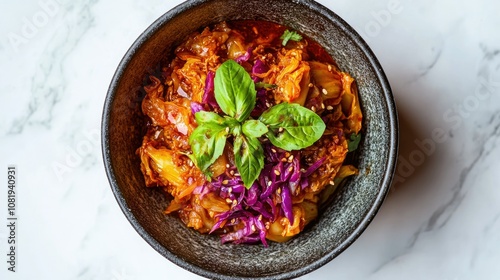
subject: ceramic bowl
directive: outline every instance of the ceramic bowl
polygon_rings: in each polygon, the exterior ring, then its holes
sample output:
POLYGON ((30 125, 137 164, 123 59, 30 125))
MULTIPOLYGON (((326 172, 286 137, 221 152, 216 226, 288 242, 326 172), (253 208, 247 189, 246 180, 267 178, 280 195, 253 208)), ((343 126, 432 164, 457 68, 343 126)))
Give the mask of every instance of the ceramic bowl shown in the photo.
POLYGON ((337 256, 357 239, 376 214, 390 187, 396 162, 398 143, 398 129, 396 108, 388 81, 376 57, 357 33, 335 13, 314 1, 302 0, 197 0, 185 2, 164 14, 139 36, 121 61, 111 82, 105 102, 102 123, 102 145, 104 161, 111 188, 121 209, 136 231, 159 253, 182 268, 211 279, 286 279, 300 276, 320 267, 337 256), (299 31, 320 43, 334 58, 341 70, 350 73, 357 81, 364 120, 363 125, 363 138, 357 153, 356 164, 360 170, 360 175, 351 178, 337 189, 329 205, 323 208, 317 220, 289 242, 283 243, 270 242, 270 246, 221 244, 219 237, 204 235, 185 226, 176 216, 162 214, 169 202, 159 190, 145 187, 139 159, 135 152, 140 145, 144 131, 140 106, 142 98, 139 90, 147 73, 161 63, 186 36, 201 28, 222 20, 254 19, 273 21, 299 31))

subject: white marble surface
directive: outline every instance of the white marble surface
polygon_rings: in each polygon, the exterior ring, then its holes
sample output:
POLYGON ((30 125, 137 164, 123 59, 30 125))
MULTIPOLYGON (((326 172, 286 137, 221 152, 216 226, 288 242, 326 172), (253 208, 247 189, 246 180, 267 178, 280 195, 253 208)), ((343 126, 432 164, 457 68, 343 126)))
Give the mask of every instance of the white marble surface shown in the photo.
MULTIPOLYGON (((4 1, 0 5, 0 115, 0 220, 0 279, 95 279, 118 280, 145 279, 202 279, 168 261, 149 246, 133 229, 121 212, 110 190, 101 158, 99 131, 104 98, 113 73, 122 56, 140 33, 159 16, 182 1, 178 0, 119 1, 105 0, 70 1, 66 0, 4 1), (7 207, 6 170, 9 163, 18 167, 17 240, 18 244, 16 273, 7 271, 7 207)), ((336 12, 362 34, 378 57, 391 83, 399 110, 401 125, 401 148, 397 182, 374 221, 357 241, 340 256, 302 279, 434 279, 451 280, 474 279, 500 279, 500 192, 498 176, 500 169, 500 21, 500 2, 491 0, 471 1, 323 0, 319 2, 336 12)))

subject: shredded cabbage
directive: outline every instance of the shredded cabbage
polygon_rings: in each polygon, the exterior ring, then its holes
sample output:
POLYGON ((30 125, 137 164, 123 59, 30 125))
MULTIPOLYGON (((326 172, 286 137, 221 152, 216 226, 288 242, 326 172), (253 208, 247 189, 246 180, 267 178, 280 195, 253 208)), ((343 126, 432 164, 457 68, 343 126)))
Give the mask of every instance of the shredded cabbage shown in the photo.
POLYGON ((332 60, 326 61, 317 60, 327 53, 314 42, 306 38, 288 43, 284 48, 279 39, 286 27, 271 23, 259 25, 259 21, 222 22, 191 35, 175 49, 174 58, 162 68, 161 74, 148 76, 149 83, 142 88, 146 94, 142 104, 142 111, 147 119, 147 129, 141 147, 137 150, 141 163, 141 167, 147 187, 160 187, 173 198, 164 213, 169 214, 177 213, 182 222, 199 232, 219 235, 222 243, 249 244, 260 243, 268 247, 268 241, 285 242, 302 231, 306 225, 318 217, 318 203, 326 203, 342 180, 358 173, 356 167, 345 161, 348 152, 347 137, 353 134, 359 134, 362 128, 362 115, 355 80, 348 74, 340 71, 332 60), (271 107, 282 102, 297 103, 317 113, 327 126, 322 137, 310 147, 296 151, 285 151, 274 146, 264 137, 260 138, 265 157, 263 170, 250 188, 245 187, 235 166, 232 137, 228 139, 223 154, 209 167, 210 179, 196 167, 188 141, 190 135, 197 126, 194 116, 199 111, 222 112, 214 97, 214 79, 217 68, 227 59, 234 59, 249 73, 256 86, 256 104, 250 115, 254 120, 271 107), (323 53, 312 53, 319 50, 323 53))

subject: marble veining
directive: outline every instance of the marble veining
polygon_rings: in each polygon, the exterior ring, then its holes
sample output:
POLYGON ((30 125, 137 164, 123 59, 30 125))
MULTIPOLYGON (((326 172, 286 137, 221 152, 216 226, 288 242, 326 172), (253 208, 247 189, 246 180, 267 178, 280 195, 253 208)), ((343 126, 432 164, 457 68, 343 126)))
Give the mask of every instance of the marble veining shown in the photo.
POLYGON ((40 57, 35 62, 38 66, 30 80, 31 86, 31 94, 30 101, 27 105, 26 113, 13 122, 8 132, 13 134, 22 133, 26 125, 38 125, 50 129, 53 116, 54 107, 60 102, 64 95, 67 83, 66 76, 65 60, 68 56, 78 44, 80 40, 93 25, 94 20, 91 11, 92 6, 99 1, 91 0, 80 4, 59 2, 53 1, 54 5, 60 5, 59 10, 63 14, 60 18, 60 22, 64 23, 57 27, 57 32, 53 33, 50 39, 50 43, 45 46, 40 57))
MULTIPOLYGON (((393 89, 401 121, 401 149, 396 174, 399 178, 374 221, 355 243, 333 261, 299 279, 416 279, 456 280, 475 279, 498 279, 500 274, 500 192, 498 186, 500 148, 500 38, 498 34, 500 2, 491 0, 466 1, 356 0, 322 0, 318 2, 336 12, 356 29, 368 43, 382 64, 393 89)), ((136 233, 121 212, 110 190, 101 158, 99 129, 104 98, 112 76, 122 56, 140 33, 162 14, 183 1, 179 0, 116 1, 110 0, 39 0, 41 1, 5 2, 0 10, 0 90, 3 100, 0 105, 0 174, 5 174, 6 165, 15 164, 19 170, 18 248, 19 262, 18 273, 8 272, 4 261, 0 266, 0 279, 94 279, 117 280, 148 279, 203 279, 164 259, 136 233)), ((8 230, 3 224, 0 228, 0 254, 6 256, 8 230)), ((0 190, 0 217, 2 225, 6 220, 6 190, 0 190)))

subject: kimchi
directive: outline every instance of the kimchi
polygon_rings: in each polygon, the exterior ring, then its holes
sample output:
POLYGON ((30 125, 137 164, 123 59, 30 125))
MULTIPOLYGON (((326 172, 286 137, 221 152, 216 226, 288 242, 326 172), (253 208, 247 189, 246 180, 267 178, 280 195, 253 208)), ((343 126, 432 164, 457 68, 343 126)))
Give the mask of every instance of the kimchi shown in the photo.
MULTIPOLYGON (((219 235, 223 243, 261 243, 267 246, 267 241, 284 242, 298 234, 318 216, 320 203, 324 203, 344 178, 358 174, 358 170, 345 159, 358 147, 362 125, 362 116, 355 80, 347 73, 341 71, 332 58, 318 43, 284 26, 269 22, 244 20, 217 23, 191 35, 175 49, 168 64, 162 66, 160 71, 147 77, 149 82, 143 88, 146 94, 142 102, 142 111, 148 121, 142 144, 137 150, 146 186, 162 188, 171 199, 164 213, 177 215, 186 226, 203 233, 219 235), (308 116, 315 115, 312 129, 321 128, 320 133, 313 143, 310 135, 296 136, 291 129, 285 136, 287 127, 270 123, 277 106, 299 110, 307 109, 308 116), (241 101, 221 95, 242 83, 250 84, 248 93, 238 93, 241 101), (245 73, 234 73, 244 78, 230 81, 230 85, 221 84, 230 78, 220 76, 238 70, 245 73), (246 116, 238 115, 237 111, 246 109, 246 116), (202 121, 212 122, 213 126, 205 125, 202 121), (205 120, 209 116, 215 120, 205 120)), ((279 122, 299 117, 288 114, 277 118, 279 122)), ((300 126, 302 120, 297 120, 295 129, 300 126)))

